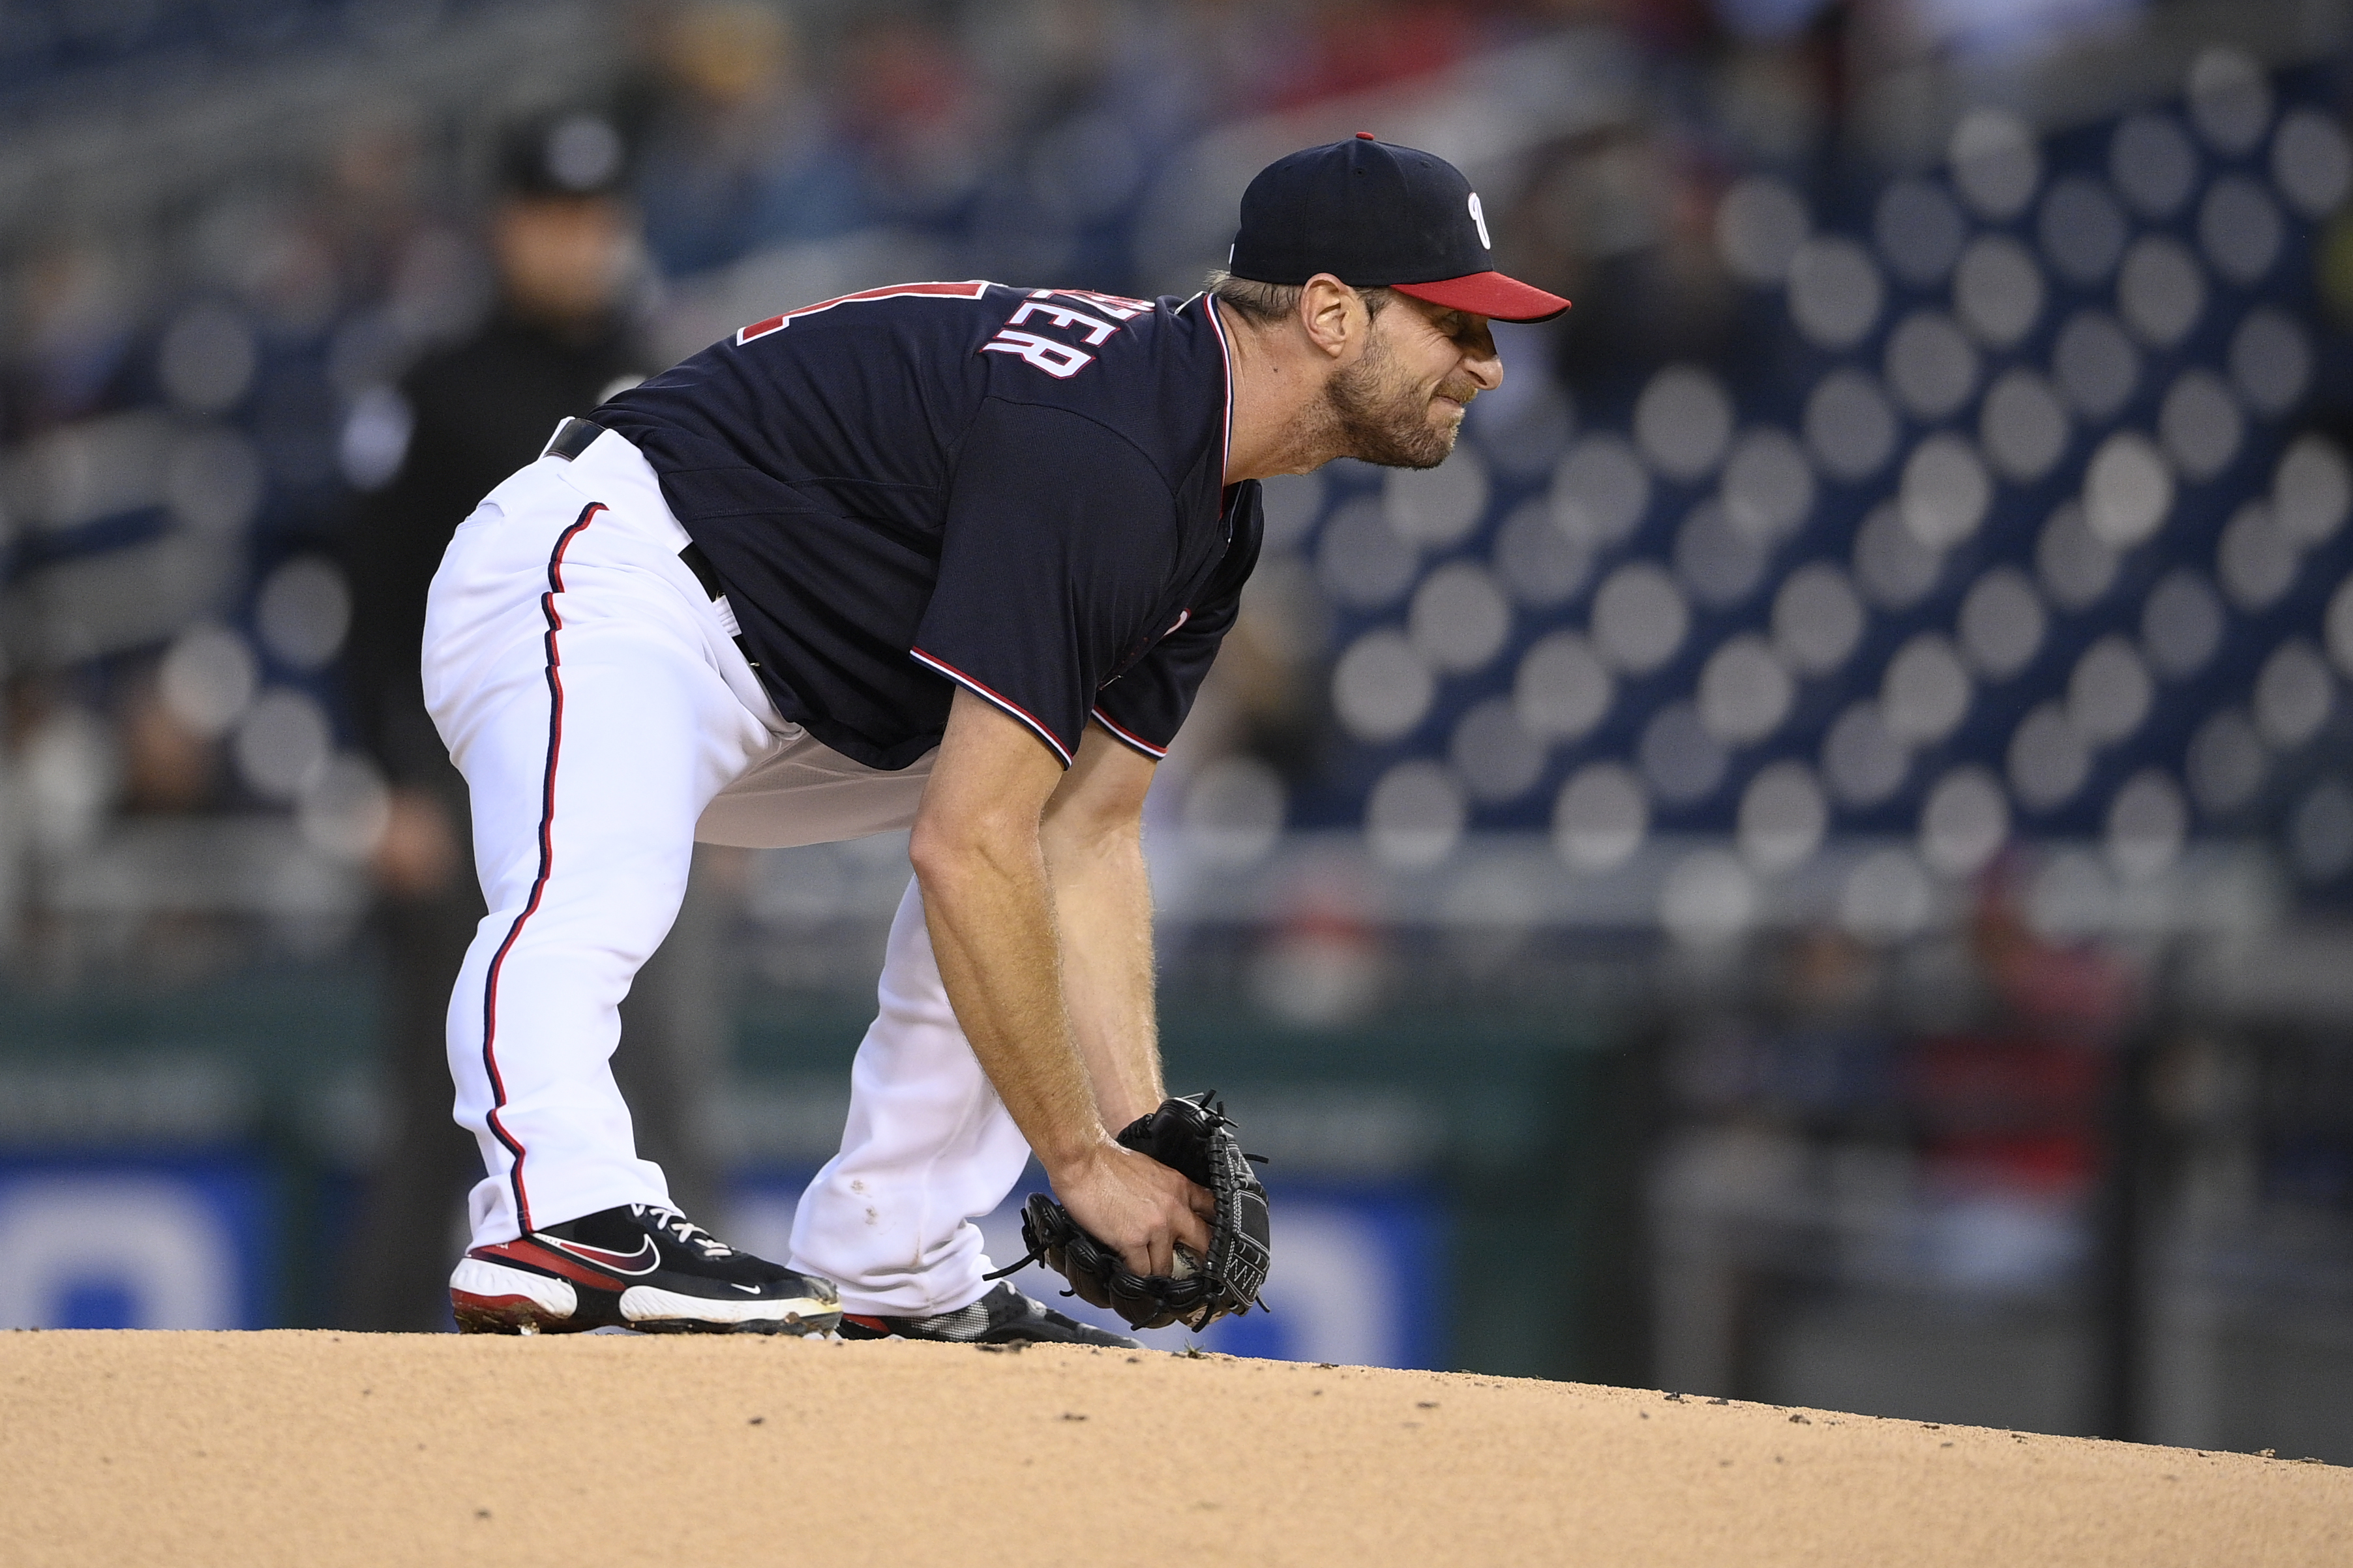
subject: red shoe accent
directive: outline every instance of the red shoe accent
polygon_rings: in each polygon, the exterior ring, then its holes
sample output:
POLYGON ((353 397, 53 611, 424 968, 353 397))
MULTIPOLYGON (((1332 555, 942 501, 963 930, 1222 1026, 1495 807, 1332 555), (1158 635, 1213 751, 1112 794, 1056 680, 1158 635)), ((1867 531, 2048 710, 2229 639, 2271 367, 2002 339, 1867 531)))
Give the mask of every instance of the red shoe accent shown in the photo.
POLYGON ((485 1259, 517 1264, 533 1271, 560 1278, 609 1292, 626 1288, 628 1281, 617 1279, 561 1252, 525 1237, 517 1240, 472 1248, 468 1256, 485 1259))
POLYGON ((876 1332, 887 1334, 894 1331, 884 1319, 872 1316, 845 1313, 841 1321, 846 1323, 851 1323, 876 1332))

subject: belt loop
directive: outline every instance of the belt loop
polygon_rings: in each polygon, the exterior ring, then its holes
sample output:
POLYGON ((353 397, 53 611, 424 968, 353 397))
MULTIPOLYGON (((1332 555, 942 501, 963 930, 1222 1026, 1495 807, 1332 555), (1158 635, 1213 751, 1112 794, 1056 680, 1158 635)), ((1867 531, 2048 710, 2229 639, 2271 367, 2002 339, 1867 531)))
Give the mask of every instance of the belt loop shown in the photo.
POLYGON ((599 437, 606 433, 605 428, 589 420, 575 416, 562 421, 541 456, 553 456, 566 461, 576 459, 599 437))
POLYGON ((679 558, 695 576, 711 600, 719 600, 725 591, 721 578, 706 555, 696 543, 691 542, 678 552, 679 558))

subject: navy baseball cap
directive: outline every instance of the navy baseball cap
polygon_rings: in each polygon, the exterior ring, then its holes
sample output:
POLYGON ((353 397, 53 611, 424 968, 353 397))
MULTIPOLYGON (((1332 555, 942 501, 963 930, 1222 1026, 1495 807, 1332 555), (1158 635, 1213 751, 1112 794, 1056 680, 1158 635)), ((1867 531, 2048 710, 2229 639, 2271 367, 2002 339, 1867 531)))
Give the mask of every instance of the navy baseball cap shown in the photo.
POLYGON ((1241 199, 1240 226, 1228 268, 1237 277, 1274 284, 1301 284, 1318 273, 1330 273, 1356 288, 1384 286, 1440 306, 1507 321, 1546 321, 1569 309, 1570 301, 1496 271, 1480 198, 1461 172, 1433 153, 1379 142, 1370 133, 1296 153, 1271 163, 1253 179, 1241 199))

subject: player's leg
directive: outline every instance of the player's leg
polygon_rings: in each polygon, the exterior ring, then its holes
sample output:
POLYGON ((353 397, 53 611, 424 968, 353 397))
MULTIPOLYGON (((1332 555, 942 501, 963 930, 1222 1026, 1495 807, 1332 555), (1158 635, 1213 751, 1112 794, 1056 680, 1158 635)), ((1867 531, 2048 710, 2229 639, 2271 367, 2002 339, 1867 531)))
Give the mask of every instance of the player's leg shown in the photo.
POLYGON ((471 1198, 476 1243, 492 1242, 621 1203, 668 1204, 659 1169, 635 1157, 631 1122, 608 1066, 619 1037, 618 1005, 638 969, 667 933, 682 897, 691 852, 700 731, 725 714, 699 712, 697 683, 659 636, 586 626, 560 633, 561 666, 506 670, 479 700, 489 713, 462 760, 472 795, 479 868, 488 910, 460 972, 449 1008, 450 1068, 459 1089, 458 1118, 480 1141, 489 1175, 471 1198))
POLYGON ((462 530, 436 584, 428 639, 427 700, 470 789, 477 866, 489 910, 461 970, 449 1009, 449 1052, 460 1123, 475 1132, 490 1173, 470 1198, 475 1244, 452 1283, 463 1324, 567 1328, 624 1319, 647 1327, 799 1326, 820 1306, 801 1288, 769 1301, 787 1271, 725 1249, 672 1214, 659 1168, 636 1157, 630 1118, 610 1074, 622 994, 673 921, 685 886, 696 816, 720 786, 750 765, 773 739, 714 667, 707 608, 670 579, 687 576, 620 518, 560 480, 528 471, 496 493, 501 514, 462 530), (683 1300, 704 1285, 717 1300, 683 1300))
POLYGON ((979 1231, 968 1220, 993 1211, 1018 1180, 1030 1151, 1002 1105, 955 1020, 934 960, 919 889, 912 880, 892 921, 878 992, 879 1011, 858 1050, 851 1070, 852 1094, 841 1152, 814 1179, 796 1212, 792 1260, 838 1281, 849 1312, 921 1315, 962 1306, 983 1293, 987 1261, 979 1231))
POLYGON ((852 1095, 841 1151, 812 1181, 795 1214, 790 1266, 836 1280, 842 1293, 844 1336, 869 1337, 884 1333, 960 1340, 1042 1340, 1131 1347, 1134 1342, 1081 1325, 999 1283, 993 1290, 982 1277, 992 1267, 973 1218, 993 1213, 1017 1183, 1029 1158, 1029 1145, 990 1084, 955 1019, 934 957, 918 886, 912 879, 892 922, 879 991, 880 1009, 852 1063, 852 1095))

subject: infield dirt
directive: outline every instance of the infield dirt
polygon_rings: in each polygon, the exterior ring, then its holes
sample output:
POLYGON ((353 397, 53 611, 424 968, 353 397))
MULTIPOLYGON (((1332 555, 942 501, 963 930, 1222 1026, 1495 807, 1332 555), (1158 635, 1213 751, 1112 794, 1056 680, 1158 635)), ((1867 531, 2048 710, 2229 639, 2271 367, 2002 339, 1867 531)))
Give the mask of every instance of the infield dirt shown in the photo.
POLYGON ((1044 1348, 1018 1352, 920 1344, 612 1336, 509 1339, 328 1333, 16 1332, 0 1334, 0 1561, 14 1565, 672 1564, 836 1565, 1155 1563, 1504 1564, 2343 1564, 2353 1561, 2353 1469, 1494 1377, 1044 1348))

